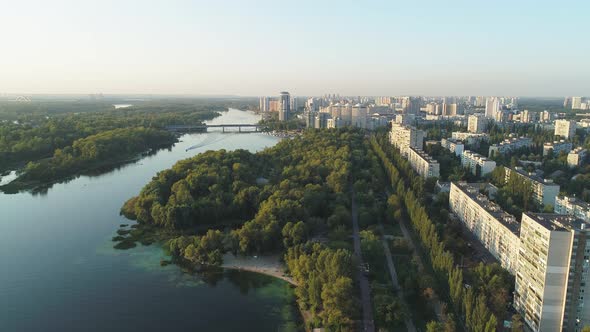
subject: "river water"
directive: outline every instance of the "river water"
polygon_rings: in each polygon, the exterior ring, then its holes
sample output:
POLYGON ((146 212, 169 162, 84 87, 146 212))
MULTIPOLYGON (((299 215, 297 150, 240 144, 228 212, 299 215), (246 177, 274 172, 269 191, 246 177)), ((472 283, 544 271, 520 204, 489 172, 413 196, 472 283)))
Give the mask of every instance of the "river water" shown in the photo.
MULTIPOLYGON (((130 223, 118 214, 123 201, 133 196, 159 171, 170 167, 177 161, 210 149, 231 149, 242 148, 254 151, 276 144, 279 139, 263 134, 223 134, 218 132, 211 133, 184 135, 175 146, 101 175, 81 176, 66 183, 59 183, 40 193, 0 194, 0 331, 262 331, 292 331, 297 329, 298 314, 295 307, 292 289, 283 281, 252 273, 226 270, 206 276, 184 272, 176 265, 160 266, 160 260, 165 257, 158 245, 142 246, 127 250, 115 250, 111 240, 120 224, 130 223)), ((255 123, 259 119, 255 114, 236 110, 230 110, 209 123, 255 123)))

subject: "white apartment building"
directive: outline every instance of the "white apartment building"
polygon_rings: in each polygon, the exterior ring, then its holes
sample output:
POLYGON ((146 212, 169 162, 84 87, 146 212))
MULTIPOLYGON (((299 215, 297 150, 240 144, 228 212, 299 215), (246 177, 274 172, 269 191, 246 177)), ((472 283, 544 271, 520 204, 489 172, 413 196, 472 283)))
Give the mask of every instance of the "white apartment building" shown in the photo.
POLYGON ((554 135, 563 137, 566 139, 571 139, 575 135, 576 127, 576 121, 572 120, 556 120, 555 123, 555 128, 554 135))
POLYGON ((583 147, 578 147, 568 153, 567 160, 568 166, 573 168, 574 167, 581 166, 584 162, 586 158, 587 152, 587 150, 582 148, 583 147))
POLYGON ((571 109, 581 109, 582 99, 582 97, 572 97, 571 100, 571 109))
POLYGON ((458 157, 460 157, 464 150, 464 144, 461 142, 451 138, 445 139, 447 138, 443 138, 441 141, 441 146, 442 146, 447 149, 453 153, 458 157))
POLYGON ((408 160, 412 168, 423 178, 436 177, 440 177, 440 166, 438 162, 430 157, 427 153, 422 150, 413 147, 409 147, 408 152, 408 160))
POLYGON ((476 153, 469 150, 465 150, 461 155, 461 162, 463 167, 469 169, 471 173, 477 176, 483 176, 493 171, 496 166, 496 162, 476 153))
POLYGON ((543 150, 543 156, 559 155, 562 151, 566 153, 570 152, 571 151, 573 146, 571 142, 567 142, 563 140, 559 140, 561 141, 555 141, 552 143, 544 143, 543 150))
POLYGON ((494 119, 496 118, 496 114, 500 111, 500 99, 495 97, 490 97, 486 99, 485 112, 485 117, 490 119, 494 119))
POLYGON ((509 152, 522 148, 532 146, 533 143, 531 138, 525 137, 521 137, 519 138, 508 138, 498 144, 494 144, 489 147, 488 157, 492 157, 499 154, 503 154, 509 152))
POLYGON ((553 183, 553 181, 548 179, 543 179, 535 175, 528 173, 521 167, 515 167, 515 170, 504 166, 505 172, 505 181, 508 182, 511 177, 515 176, 519 177, 530 184, 532 192, 532 199, 538 204, 555 206, 555 199, 559 193, 560 187, 558 184, 553 183))
POLYGON ((469 115, 468 120, 468 132, 473 133, 483 133, 485 129, 487 124, 487 120, 485 116, 481 114, 472 114, 474 115, 469 115))
POLYGON ((514 306, 522 314, 527 325, 534 331, 544 332, 565 331, 580 331, 583 326, 590 324, 590 283, 588 278, 590 247, 587 237, 587 224, 583 221, 568 215, 532 213, 524 212, 522 218, 520 233, 520 246, 516 271, 514 306))
POLYGON ((590 222, 590 204, 583 201, 574 197, 562 196, 557 196, 556 201, 554 209, 555 213, 571 215, 586 222, 590 222))
POLYGON ((499 206, 491 201, 484 195, 479 193, 479 189, 482 184, 470 184, 463 182, 452 182, 450 191, 449 202, 451 212, 457 216, 469 231, 473 233, 492 255, 500 262, 502 267, 506 268, 511 274, 515 274, 517 263, 519 243, 519 224, 515 217, 501 210, 499 206))
POLYGON ((408 148, 412 147, 422 149, 425 135, 424 131, 416 129, 415 127, 406 126, 396 123, 392 121, 392 126, 391 130, 389 134, 391 144, 395 146, 399 149, 401 154, 406 158, 408 154, 408 148))
POLYGON ((489 135, 484 133, 480 133, 460 132, 452 132, 452 136, 451 136, 453 139, 462 141, 468 145, 479 145, 480 142, 485 141, 489 141, 489 135))

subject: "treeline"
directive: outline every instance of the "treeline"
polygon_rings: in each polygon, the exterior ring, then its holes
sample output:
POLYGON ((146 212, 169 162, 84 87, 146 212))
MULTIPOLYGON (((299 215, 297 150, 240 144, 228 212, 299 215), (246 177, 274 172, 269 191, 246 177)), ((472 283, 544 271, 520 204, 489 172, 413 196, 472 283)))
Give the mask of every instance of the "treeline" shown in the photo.
POLYGON ((200 265, 218 265, 222 263, 222 254, 230 252, 236 254, 286 253, 284 257, 289 271, 298 284, 297 295, 300 306, 311 313, 311 327, 327 327, 333 330, 350 330, 355 313, 352 289, 350 251, 342 248, 337 240, 325 246, 314 242, 318 238, 334 238, 337 233, 340 240, 350 241, 349 183, 353 147, 362 144, 363 133, 355 130, 311 130, 298 137, 280 142, 275 146, 254 154, 244 150, 228 151, 209 151, 179 162, 170 169, 161 172, 143 188, 139 195, 127 201, 120 211, 126 216, 143 224, 187 232, 204 227, 221 228, 225 230, 208 231, 205 235, 181 236, 168 241, 167 246, 174 258, 200 265))
POLYGON ((170 145, 176 141, 175 137, 168 132, 147 128, 132 128, 109 130, 74 141, 72 145, 63 149, 56 149, 52 158, 37 162, 29 162, 21 175, 15 181, 12 186, 30 182, 50 182, 111 161, 118 161, 123 158, 127 158, 151 148, 156 148, 170 145))
POLYGON ((372 148, 381 160, 395 192, 395 199, 390 199, 391 202, 398 202, 399 206, 392 207, 393 211, 401 209, 407 213, 410 221, 420 240, 423 248, 428 252, 428 259, 433 269, 439 285, 438 293, 447 294, 453 306, 455 313, 461 317, 465 327, 470 331, 496 331, 507 311, 510 280, 510 276, 502 269, 494 267, 478 269, 468 271, 468 275, 464 277, 464 270, 456 264, 454 254, 448 250, 439 234, 445 225, 438 224, 430 218, 428 210, 423 203, 424 199, 424 187, 423 182, 398 152, 392 149, 388 149, 389 156, 382 147, 387 144, 383 136, 378 139, 372 136, 371 141, 372 148), (495 297, 497 293, 504 293, 507 297, 495 297), (463 287, 466 281, 472 283, 471 287, 463 287), (475 283, 476 279, 481 279, 482 283, 475 283))
POLYGON ((223 104, 201 105, 186 104, 178 102, 144 104, 140 106, 116 109, 111 105, 102 103, 90 104, 73 102, 71 103, 58 103, 59 107, 63 107, 63 111, 59 111, 53 103, 27 104, 16 104, 3 112, 0 111, 0 116, 9 119, 0 121, 0 172, 12 167, 17 167, 21 164, 52 156, 57 149, 63 149, 71 145, 76 140, 107 131, 121 128, 142 127, 160 129, 167 125, 174 124, 197 124, 205 120, 218 116, 220 111, 227 110, 223 104))

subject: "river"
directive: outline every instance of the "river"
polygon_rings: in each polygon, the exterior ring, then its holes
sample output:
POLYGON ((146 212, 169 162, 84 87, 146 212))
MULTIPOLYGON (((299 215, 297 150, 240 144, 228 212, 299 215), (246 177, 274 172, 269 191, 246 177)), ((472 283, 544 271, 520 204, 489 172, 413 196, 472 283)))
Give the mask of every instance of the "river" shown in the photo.
MULTIPOLYGON (((284 281, 253 273, 227 270, 205 276, 185 272, 175 265, 161 266, 159 261, 165 257, 159 245, 141 246, 127 250, 115 250, 111 240, 120 224, 130 223, 118 214, 123 201, 133 196, 159 171, 170 167, 177 161, 211 149, 231 149, 244 148, 254 152, 277 143, 277 138, 260 133, 242 134, 223 134, 219 132, 184 135, 176 145, 101 175, 81 176, 66 183, 56 184, 43 193, 32 194, 27 192, 10 195, 0 193, 0 309, 0 331, 245 331, 294 331, 299 321, 292 290, 284 281)), ((208 123, 255 123, 260 118, 252 113, 231 109, 208 123)))

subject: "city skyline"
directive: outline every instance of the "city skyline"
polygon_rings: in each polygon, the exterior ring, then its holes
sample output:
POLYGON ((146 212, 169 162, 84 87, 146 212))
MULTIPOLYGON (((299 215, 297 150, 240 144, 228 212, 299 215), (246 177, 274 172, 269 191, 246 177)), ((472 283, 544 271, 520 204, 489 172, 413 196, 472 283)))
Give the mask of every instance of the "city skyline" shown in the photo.
POLYGON ((110 5, 102 1, 62 1, 49 4, 35 1, 14 3, 0 14, 0 30, 6 47, 0 62, 0 91, 4 93, 67 93, 225 95, 255 96, 276 94, 277 86, 296 95, 321 95, 332 90, 344 95, 476 95, 565 96, 590 94, 590 65, 584 57, 590 46, 583 38, 590 29, 585 23, 588 3, 576 0, 563 3, 513 2, 496 2, 493 7, 462 1, 441 4, 431 0, 417 4, 381 2, 346 4, 330 1, 319 3, 306 1, 278 6, 272 2, 203 1, 147 2, 129 1, 110 5))

